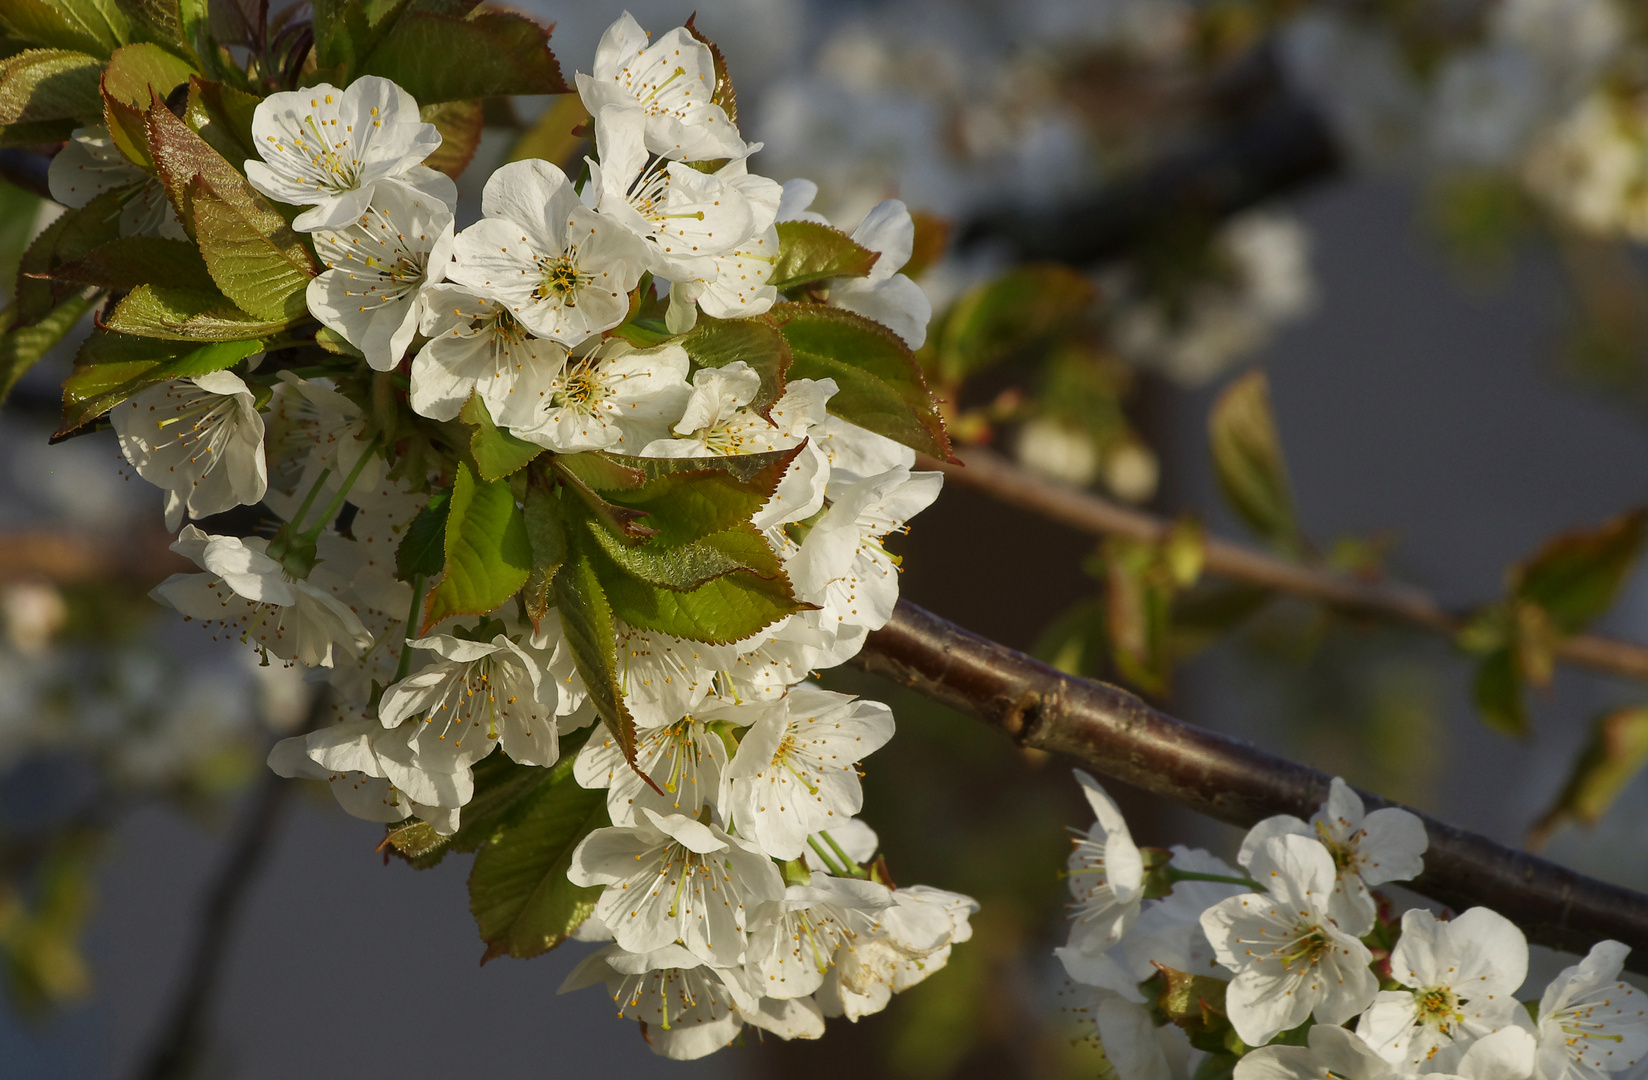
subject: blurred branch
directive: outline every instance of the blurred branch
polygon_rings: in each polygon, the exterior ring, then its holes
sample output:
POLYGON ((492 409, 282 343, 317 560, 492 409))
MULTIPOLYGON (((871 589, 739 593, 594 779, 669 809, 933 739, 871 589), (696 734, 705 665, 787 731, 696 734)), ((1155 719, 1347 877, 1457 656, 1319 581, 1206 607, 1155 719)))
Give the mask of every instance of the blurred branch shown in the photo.
MULTIPOLYGON (((1205 541, 1203 570, 1208 573, 1319 602, 1339 610, 1402 622, 1454 638, 1466 623, 1422 590, 1396 582, 1355 577, 1317 566, 1298 563, 1210 535, 1205 541)), ((922 467, 943 470, 950 481, 977 490, 995 499, 1095 536, 1115 536, 1143 542, 1159 542, 1167 536, 1173 522, 1115 503, 1094 494, 1040 478, 986 449, 957 450, 961 466, 924 458, 922 467)), ((1583 633, 1557 641, 1552 649, 1558 659, 1607 674, 1648 680, 1648 646, 1583 633)))
MULTIPOLYGON (((207 1045, 210 1008, 216 996, 237 921, 251 895, 251 888, 269 853, 278 825, 296 783, 267 770, 244 812, 226 858, 207 891, 200 926, 180 988, 167 1011, 158 1036, 137 1074, 140 1080, 184 1080, 199 1074, 207 1045)), ((324 686, 315 695, 303 730, 312 730, 321 721, 331 697, 324 686)))
POLYGON ((49 158, 39 154, 19 149, 0 149, 0 178, 27 192, 48 200, 52 200, 48 180, 49 158))
MULTIPOLYGON (((1022 746, 1067 755, 1101 772, 1220 820, 1245 827, 1278 813, 1308 818, 1328 795, 1329 776, 1158 712, 1137 697, 1109 684, 1068 676, 1032 658, 967 631, 902 600, 890 624, 872 634, 854 664, 1001 728, 1022 746)), ((1531 942, 1582 954, 1599 939, 1612 938, 1632 947, 1628 967, 1648 973, 1648 895, 1597 880, 1421 814, 1430 839, 1424 874, 1407 886, 1456 910, 1487 903, 1523 928, 1531 942)), ((1397 804, 1364 791, 1369 809, 1397 804)))
POLYGON ((61 585, 114 580, 156 583, 170 573, 197 569, 186 559, 170 551, 171 537, 156 529, 135 530, 116 542, 62 532, 0 532, 0 582, 44 578, 61 585))
POLYGON ((1309 104, 1280 95, 1270 106, 1225 128, 1202 144, 1164 158, 1133 176, 1108 184, 1090 199, 1040 210, 1004 210, 979 216, 960 230, 955 243, 961 248, 992 241, 1005 242, 1020 261, 1052 260, 1081 266, 1122 256, 1181 220, 1212 224, 1274 197, 1335 175, 1343 164, 1325 120, 1309 104))

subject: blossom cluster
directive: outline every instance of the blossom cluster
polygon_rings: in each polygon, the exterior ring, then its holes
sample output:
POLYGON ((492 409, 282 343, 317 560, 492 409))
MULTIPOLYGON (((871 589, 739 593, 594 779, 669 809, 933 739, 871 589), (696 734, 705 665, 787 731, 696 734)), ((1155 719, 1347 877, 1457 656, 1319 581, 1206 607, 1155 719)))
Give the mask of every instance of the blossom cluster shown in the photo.
MULTIPOLYGON (((715 97, 716 57, 687 27, 650 39, 627 13, 608 30, 578 90, 592 118, 593 152, 581 183, 542 159, 506 163, 485 182, 479 221, 457 231, 455 183, 424 163, 442 140, 407 91, 379 76, 273 94, 256 105, 246 180, 265 197, 290 208, 325 269, 308 282, 305 301, 353 378, 261 362, 155 385, 116 406, 110 420, 136 473, 161 488, 174 550, 201 568, 163 582, 153 594, 186 616, 331 684, 336 722, 278 743, 268 762, 281 775, 326 780, 346 811, 375 822, 421 819, 439 835, 455 834, 477 789, 474 766, 497 749, 518 765, 549 769, 576 745, 569 783, 606 791, 608 826, 589 831, 570 856, 570 883, 600 893, 577 937, 607 943, 576 969, 567 988, 604 981, 624 1016, 640 1020, 656 1053, 691 1059, 721 1048, 747 1024, 786 1037, 818 1038, 827 1015, 857 1019, 944 966, 952 946, 969 938, 970 898, 922 886, 893 888, 861 810, 860 761, 891 739, 895 721, 885 705, 801 684, 813 672, 844 663, 893 615, 899 567, 882 542, 938 496, 941 474, 916 472, 914 450, 830 412, 836 380, 793 378, 762 408, 763 373, 741 359, 697 369, 680 341, 700 320, 756 317, 778 304, 779 221, 810 221, 811 184, 782 185, 748 171, 749 145, 715 97), (453 470, 404 453, 385 436, 371 372, 401 379, 401 403, 426 422, 483 421, 537 453, 618 455, 603 461, 779 456, 783 474, 748 522, 801 609, 733 642, 689 639, 611 619, 625 728, 598 712, 560 608, 530 619, 520 603, 419 628, 424 581, 398 566, 403 542, 453 470), (256 504, 278 517, 273 536, 225 536, 185 522, 256 504), (667 286, 666 331, 646 348, 612 332, 667 286)), ((850 239, 875 255, 869 273, 812 288, 812 300, 853 312, 918 346, 931 314, 924 293, 897 271, 911 255, 914 225, 902 202, 882 203, 850 239)), ((82 131, 53 167, 53 186, 71 197, 122 183, 141 195, 158 183, 119 158, 105 131, 82 131)), ((182 236, 173 208, 163 200, 129 234, 182 236)))
POLYGON ((1376 887, 1421 874, 1428 840, 1420 818, 1396 807, 1366 812, 1358 793, 1335 777, 1327 800, 1309 822, 1288 815, 1265 819, 1248 831, 1233 867, 1205 851, 1176 847, 1169 851, 1137 848, 1116 804, 1088 774, 1075 774, 1097 818, 1068 857, 1073 919, 1068 944, 1054 951, 1075 985, 1076 1011, 1122 1080, 1173 1080, 1223 1066, 1239 1080, 1285 1080, 1332 1075, 1347 1080, 1403 1080, 1427 1074, 1476 1080, 1602 1080, 1631 1068, 1648 1053, 1648 999, 1619 977, 1629 948, 1606 940, 1550 981, 1537 1001, 1519 1001, 1529 969, 1529 945, 1516 925, 1485 906, 1447 917, 1416 907, 1396 916, 1376 887))

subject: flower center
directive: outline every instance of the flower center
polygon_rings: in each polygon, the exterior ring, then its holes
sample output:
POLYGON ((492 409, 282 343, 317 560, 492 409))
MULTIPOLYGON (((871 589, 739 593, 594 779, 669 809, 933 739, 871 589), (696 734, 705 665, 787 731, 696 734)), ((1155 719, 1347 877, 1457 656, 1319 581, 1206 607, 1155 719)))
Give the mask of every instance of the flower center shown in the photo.
POLYGON ((1299 935, 1290 943, 1277 950, 1276 954, 1285 968, 1292 968, 1296 963, 1301 969, 1310 967, 1319 962, 1322 957, 1331 951, 1333 947, 1324 928, 1319 925, 1299 926, 1299 935))
POLYGON ((539 258, 538 263, 542 277, 540 283, 533 293, 535 300, 558 300, 567 307, 576 307, 577 292, 593 280, 593 275, 580 272, 576 264, 574 250, 556 258, 539 258))
POLYGON ((603 385, 593 365, 583 365, 575 370, 568 372, 552 394, 551 403, 553 408, 569 408, 582 413, 593 413, 597 405, 605 396, 603 385))
POLYGON ((1449 1034, 1454 1026, 1464 1020, 1460 1009, 1461 1001, 1449 987, 1435 986, 1415 991, 1415 1003, 1420 1023, 1435 1028, 1443 1034, 1449 1034))

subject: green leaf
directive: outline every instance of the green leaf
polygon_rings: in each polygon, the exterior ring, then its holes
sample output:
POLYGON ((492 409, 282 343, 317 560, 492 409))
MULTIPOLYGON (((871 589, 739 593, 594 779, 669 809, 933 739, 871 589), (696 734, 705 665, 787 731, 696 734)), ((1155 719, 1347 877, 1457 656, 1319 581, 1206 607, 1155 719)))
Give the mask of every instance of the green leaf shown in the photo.
POLYGON ((1569 821, 1592 826, 1602 819, 1624 789, 1648 764, 1648 706, 1628 706, 1609 710, 1596 718, 1591 736, 1575 763, 1567 783, 1553 804, 1529 832, 1529 847, 1540 847, 1558 827, 1569 821))
POLYGON ((700 458, 638 458, 611 456, 608 460, 623 464, 642 477, 641 482, 630 488, 606 488, 600 493, 614 505, 645 513, 650 546, 667 546, 683 544, 745 524, 773 494, 790 464, 801 451, 799 447, 788 450, 724 457, 700 458))
MULTIPOLYGON (((315 0, 312 4, 315 39, 314 54, 319 75, 341 85, 349 82, 359 58, 369 51, 375 37, 366 5, 354 0, 315 0)), ((403 1, 388 18, 397 18, 403 1)))
POLYGON ((184 114, 185 121, 202 139, 227 161, 234 163, 257 157, 251 130, 252 119, 260 98, 223 84, 195 77, 190 80, 190 90, 184 114))
POLYGON ((613 613, 630 625, 716 645, 741 640, 808 606, 795 598, 789 582, 781 570, 774 577, 738 570, 713 578, 686 592, 654 585, 631 575, 598 548, 594 530, 588 533, 589 539, 580 543, 574 530, 573 548, 583 548, 596 571, 613 613))
POLYGON ((1066 674, 1081 677, 1101 677, 1106 674, 1109 656, 1106 606, 1102 600, 1084 599, 1077 602, 1044 630, 1031 651, 1033 655, 1066 674))
POLYGON ((770 323, 756 319, 720 320, 700 315, 693 331, 679 340, 692 362, 694 369, 719 367, 741 361, 757 372, 761 380, 758 395, 748 406, 765 418, 771 406, 784 393, 785 377, 791 363, 790 351, 782 333, 770 323))
POLYGON ((261 340, 224 342, 195 346, 178 342, 96 331, 83 343, 73 372, 64 384, 64 413, 58 437, 65 436, 140 391, 174 378, 188 378, 228 368, 264 349, 261 340))
POLYGON ((447 617, 465 614, 491 614, 524 585, 532 560, 523 518, 507 481, 478 481, 467 463, 458 464, 445 535, 445 572, 426 602, 423 633, 447 617))
POLYGON ((1484 721, 1490 728, 1515 737, 1524 737, 1530 730, 1524 694, 1515 653, 1509 646, 1489 653, 1479 664, 1473 685, 1473 697, 1484 721))
POLYGON ((328 327, 323 326, 316 331, 314 340, 316 345, 327 352, 337 355, 365 360, 365 354, 335 331, 328 327))
POLYGON ((485 12, 465 18, 414 9, 400 17, 359 67, 359 73, 392 78, 423 105, 466 99, 523 94, 559 94, 569 92, 548 42, 550 32, 524 16, 503 12, 485 12))
POLYGON ((129 291, 145 284, 182 289, 211 292, 216 286, 197 248, 188 242, 157 237, 134 236, 117 238, 90 250, 80 259, 59 266, 50 273, 54 281, 96 286, 121 291, 129 291))
POLYGON ((409 524, 397 548, 396 561, 396 577, 409 582, 419 575, 430 580, 441 572, 445 564, 445 539, 451 492, 449 488, 435 493, 409 524))
POLYGON ((1265 539, 1286 550, 1298 550, 1299 539, 1293 501, 1277 430, 1272 417, 1266 376, 1256 369, 1233 382, 1220 394, 1211 411, 1209 425, 1212 453, 1219 483, 1227 501, 1248 526, 1265 539))
POLYGON ((455 179, 461 175, 478 149, 484 126, 483 106, 480 97, 426 105, 420 109, 420 118, 425 122, 433 124, 442 136, 441 146, 422 163, 455 179))
POLYGON ((198 290, 142 285, 127 294, 106 319, 105 327, 116 332, 139 336, 184 341, 220 341, 247 340, 272 335, 290 324, 286 319, 264 320, 248 315, 219 294, 198 290))
POLYGON ((32 49, 0 60, 0 125, 38 124, 52 121, 65 122, 70 129, 80 122, 93 122, 102 116, 103 102, 97 86, 103 62, 85 53, 56 49, 32 49))
POLYGON ((816 304, 780 304, 765 317, 780 328, 792 353, 788 378, 835 379, 839 389, 829 402, 829 411, 850 422, 941 459, 949 458, 950 446, 944 426, 921 371, 905 343, 887 327, 851 312, 816 304))
POLYGON ((957 383, 1048 338, 1080 318, 1094 301, 1094 288, 1087 278, 1069 267, 1053 264, 1017 267, 971 289, 951 307, 933 333, 933 350, 940 380, 946 384, 957 383))
MULTIPOLYGON (((424 822, 414 820, 388 829, 389 846, 420 870, 439 863, 447 851, 469 852, 477 850, 520 820, 531 807, 535 796, 550 782, 554 770, 516 764, 503 754, 496 752, 473 765, 474 795, 464 808, 459 829, 449 836, 441 836, 424 822)), ((574 732, 561 741, 563 760, 571 760, 586 733, 574 732)))
POLYGON ((566 94, 552 99, 547 108, 515 142, 506 156, 506 161, 537 159, 548 161, 575 175, 583 152, 589 144, 589 134, 574 134, 574 129, 580 129, 590 121, 590 115, 577 94, 566 94))
POLYGON ((522 816, 478 851, 469 879, 471 909, 487 948, 482 962, 507 954, 521 958, 535 956, 557 946, 589 916, 602 891, 600 887, 579 887, 568 881, 567 872, 574 849, 592 830, 609 825, 604 790, 582 788, 573 776, 573 755, 564 756, 550 772, 549 781, 536 787, 522 816))
POLYGON ((782 577, 783 571, 777 555, 754 526, 746 521, 730 529, 678 544, 665 544, 658 537, 636 545, 626 545, 603 529, 593 530, 592 535, 605 554, 628 574, 644 583, 677 591, 692 590, 713 579, 738 571, 745 571, 770 579, 782 577))
POLYGON ((1595 529, 1569 531, 1547 541, 1533 556, 1510 569, 1512 595, 1543 608, 1555 629, 1566 634, 1577 633, 1607 611, 1616 601, 1643 550, 1648 512, 1640 509, 1613 518, 1595 529))
POLYGON ((580 504, 614 535, 629 539, 638 540, 654 534, 654 530, 638 523, 644 512, 615 505, 594 490, 583 477, 587 475, 602 476, 609 473, 622 474, 623 467, 612 463, 606 455, 588 454, 556 455, 550 459, 551 465, 562 484, 576 495, 580 504))
POLYGON ((520 439, 495 425, 485 404, 478 394, 472 394, 459 413, 459 419, 474 429, 470 446, 480 477, 487 481, 499 480, 518 471, 545 452, 544 448, 520 439))
POLYGON ((1166 650, 1173 586, 1151 571, 1157 566, 1157 545, 1112 538, 1105 543, 1107 632, 1114 664, 1125 679, 1146 693, 1160 695, 1168 692, 1171 673, 1171 660, 1166 650))
POLYGON ((157 45, 146 43, 124 45, 116 50, 102 76, 101 87, 106 117, 112 138, 127 157, 145 167, 152 167, 152 159, 148 151, 145 114, 155 97, 164 101, 175 88, 189 81, 195 70, 190 64, 157 45))
POLYGON ((0 318, 7 325, 0 339, 0 406, 4 403, 10 392, 22 376, 68 333, 90 307, 93 301, 93 295, 79 295, 66 298, 43 319, 25 327, 13 328, 9 326, 16 316, 9 308, 0 318))
POLYGON ((305 295, 308 282, 317 270, 305 246, 283 218, 246 185, 227 198, 219 194, 205 178, 197 177, 190 187, 190 201, 195 215, 195 233, 203 258, 218 288, 246 313, 269 320, 295 321, 307 315, 305 295))
POLYGON ((547 614, 554 600, 553 579, 567 556, 567 542, 564 518, 557 489, 535 471, 529 482, 523 506, 523 513, 532 554, 532 565, 523 592, 526 611, 535 628, 547 614))
MULTIPOLYGON (((160 102, 146 110, 145 121, 150 153, 180 222, 192 238, 197 224, 191 201, 196 180, 202 179, 218 199, 231 203, 261 227, 268 219, 263 215, 274 212, 267 200, 253 190, 236 167, 160 102)), ((272 222, 263 231, 274 237, 272 222)))
POLYGON ((121 214, 129 189, 106 192, 97 196, 81 208, 67 211, 41 233, 24 253, 19 265, 14 296, 18 325, 27 325, 45 317, 75 286, 46 281, 60 265, 79 260, 98 247, 117 238, 121 214))
POLYGON ((598 714, 632 766, 635 762, 636 740, 634 720, 628 710, 617 677, 617 635, 613 612, 587 550, 591 541, 586 541, 582 550, 570 543, 567 557, 553 576, 553 586, 565 636, 571 650, 575 666, 598 714))
POLYGON ((114 0, 8 0, 0 9, 0 17, 16 37, 35 44, 84 52, 103 58, 130 39, 130 22, 122 13, 120 4, 114 0))
POLYGON ((1155 1004, 1159 1012, 1191 1037, 1193 1045, 1214 1051, 1223 1049, 1224 1035, 1232 1029, 1225 1011, 1225 996, 1229 983, 1226 979, 1181 971, 1156 963, 1159 975, 1151 981, 1161 980, 1161 988, 1155 1004))
POLYGON ((879 258, 879 254, 860 245, 844 232, 822 223, 806 221, 789 221, 776 224, 780 244, 769 283, 782 293, 808 283, 834 278, 867 276, 879 258))

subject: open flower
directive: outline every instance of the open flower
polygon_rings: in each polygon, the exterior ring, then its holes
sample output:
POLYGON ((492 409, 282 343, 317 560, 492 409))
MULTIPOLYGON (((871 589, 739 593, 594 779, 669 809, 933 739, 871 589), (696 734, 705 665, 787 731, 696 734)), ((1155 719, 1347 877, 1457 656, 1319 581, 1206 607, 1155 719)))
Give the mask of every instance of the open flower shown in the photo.
POLYGON ((1095 815, 1095 822, 1077 841, 1067 861, 1068 884, 1074 900, 1069 948, 1079 954, 1101 955, 1119 940, 1139 916, 1143 893, 1143 860, 1118 807, 1093 777, 1080 769, 1072 771, 1095 815))
POLYGON ((880 932, 879 914, 895 905, 893 890, 875 882, 817 874, 809 884, 788 886, 782 898, 761 906, 751 922, 747 964, 750 974, 758 979, 764 995, 778 1000, 813 995, 836 963, 838 954, 851 953, 861 938, 870 938, 880 932))
POLYGON ((808 836, 858 814, 864 798, 856 763, 888 742, 895 727, 890 710, 880 703, 801 685, 779 700, 761 709, 763 715, 745 732, 728 770, 731 815, 741 834, 755 841, 762 851, 777 859, 794 859, 806 851, 808 836))
POLYGON ((1327 911, 1335 880, 1334 860, 1323 845, 1306 837, 1285 834, 1266 841, 1252 855, 1249 872, 1269 892, 1234 896, 1205 911, 1200 922, 1222 965, 1236 974, 1226 993, 1227 1014, 1238 1035, 1249 1045, 1259 1046, 1313 1015, 1319 1024, 1342 1024, 1371 1004, 1379 984, 1370 969, 1371 955, 1362 942, 1336 925, 1327 911))
POLYGON ((472 395, 479 394, 495 424, 517 432, 534 427, 547 407, 556 379, 565 367, 569 351, 558 342, 532 336, 501 301, 482 296, 466 286, 439 283, 426 290, 422 333, 430 339, 412 360, 410 401, 414 411, 435 420, 454 420, 472 395))
POLYGON ((586 957, 568 976, 558 991, 564 993, 603 981, 619 1009, 619 1017, 639 1020, 655 1053, 677 1060, 695 1060, 722 1048, 735 1038, 743 1025, 742 1010, 758 1010, 760 995, 753 978, 741 967, 716 968, 678 944, 638 954, 612 944, 586 957))
POLYGON ((570 362, 552 381, 546 403, 540 405, 535 426, 515 431, 522 438, 560 453, 607 449, 631 454, 661 435, 678 415, 691 390, 685 382, 690 363, 685 350, 673 343, 642 351, 632 351, 623 341, 612 341, 570 362))
POLYGON ((626 229, 583 206, 562 170, 546 161, 526 160, 506 164, 488 179, 483 192, 483 218, 456 236, 450 279, 504 302, 517 320, 535 334, 570 347, 623 321, 629 310, 627 293, 637 285, 647 257, 638 240, 626 229))
POLYGON ((953 945, 971 939, 970 915, 977 910, 977 902, 962 894, 920 885, 893 890, 894 905, 879 912, 877 932, 859 936, 851 950, 837 950, 836 962, 820 985, 816 999, 825 1016, 844 1016, 853 1021, 886 1008, 892 994, 905 991, 946 966, 953 945))
POLYGON ((600 214, 629 230, 645 243, 648 269, 671 281, 713 280, 717 269, 712 257, 734 252, 772 223, 770 214, 763 221, 740 186, 717 174, 706 174, 680 162, 650 157, 644 142, 646 116, 637 108, 609 104, 595 113, 595 134, 601 157, 599 163, 592 163, 585 199, 593 198, 600 214))
POLYGON ((633 826, 596 829, 573 852, 568 877, 578 886, 606 885, 593 914, 612 930, 617 945, 628 952, 645 953, 679 942, 693 956, 715 967, 729 967, 743 963, 746 919, 759 904, 782 896, 783 883, 774 864, 748 841, 682 815, 661 815, 642 807, 633 826))
POLYGON ((486 757, 500 742, 509 758, 523 765, 551 766, 558 758, 558 735, 553 693, 544 693, 538 663, 501 632, 490 641, 467 640, 440 634, 410 642, 411 647, 434 653, 437 658, 425 668, 388 688, 378 709, 384 727, 395 727, 410 719, 418 728, 410 737, 420 760, 430 762, 432 767, 450 772, 486 757))
POLYGON ((679 160, 699 160, 742 157, 748 151, 736 128, 723 109, 711 101, 715 85, 714 58, 708 46, 694 38, 685 28, 673 28, 653 44, 633 17, 626 12, 604 32, 596 52, 592 74, 576 73, 579 94, 590 115, 598 115, 604 106, 616 104, 639 109, 645 117, 645 146, 651 153, 679 160))
POLYGON ((1365 934, 1373 925, 1376 905, 1368 890, 1370 886, 1416 878, 1423 870, 1422 856, 1428 844, 1422 821, 1414 814, 1398 808, 1383 808, 1366 815, 1359 795, 1337 776, 1332 782, 1328 799, 1308 823, 1290 815, 1278 815, 1261 821, 1248 832, 1237 858, 1245 868, 1263 843, 1278 835, 1310 836, 1322 842, 1332 856, 1337 874, 1328 914, 1351 934, 1365 934))
POLYGON ((263 446, 265 428, 252 393, 238 376, 225 370, 169 382, 144 390, 113 409, 110 416, 123 454, 141 477, 165 490, 165 520, 168 531, 180 527, 185 509, 196 518, 259 502, 267 490, 267 469, 263 446))
POLYGON ((453 213, 443 201, 396 181, 378 183, 370 203, 358 218, 338 228, 319 228, 312 234, 316 252, 328 269, 308 283, 306 296, 309 311, 365 353, 370 367, 385 372, 397 366, 419 327, 426 287, 443 280, 453 245, 453 213))
POLYGON ((578 784, 589 789, 606 788, 609 818, 615 825, 633 825, 637 807, 646 807, 661 813, 696 816, 705 805, 712 808, 718 821, 726 822, 724 778, 728 757, 726 743, 697 716, 688 715, 673 723, 648 727, 636 726, 636 766, 630 767, 617 741, 604 726, 590 735, 573 768, 578 784), (649 777, 664 794, 660 794, 641 777, 649 777))
MULTIPOLYGON (((1341 1027, 1319 1023, 1308 1030, 1308 1046, 1264 1046, 1245 1054, 1235 1065, 1234 1080, 1401 1080, 1414 1074, 1406 1068, 1387 1061, 1353 1033, 1341 1027)), ((1475 1044, 1450 1075, 1466 1080, 1522 1080, 1528 1075, 1524 1062, 1532 1053, 1533 1039, 1522 1029, 1508 1028, 1475 1044)))
POLYGON ((1648 1054, 1648 1004, 1642 992, 1618 979, 1629 948, 1616 941, 1608 940, 1596 944, 1579 964, 1564 969, 1547 987, 1541 999, 1537 1015, 1538 1039, 1536 1074, 1541 1080, 1603 1080, 1608 1074, 1623 1071, 1648 1054))
POLYGON ((1528 952, 1525 937, 1510 921, 1489 909, 1478 906, 1445 923, 1423 908, 1404 913, 1400 939, 1389 959, 1390 977, 1408 990, 1380 992, 1358 1022, 1357 1033, 1382 1056, 1406 1070, 1418 1073, 1454 1072, 1466 1049, 1479 1038, 1511 1025, 1519 1005, 1514 996, 1527 974, 1528 952))
POLYGON ((52 199, 70 209, 85 207, 92 199, 108 191, 129 188, 121 209, 119 231, 120 236, 155 236, 186 241, 187 235, 160 181, 125 157, 115 144, 106 126, 99 124, 74 130, 62 149, 51 159, 47 179, 52 199))
POLYGON ((150 593, 190 618, 220 623, 243 641, 252 641, 281 659, 297 661, 307 666, 333 667, 335 649, 341 648, 350 655, 359 655, 373 640, 356 615, 333 595, 305 581, 289 579, 282 565, 266 555, 267 539, 210 536, 192 525, 184 528, 171 549, 203 566, 205 574, 174 574, 150 593))
POLYGON ((244 171, 252 186, 270 198, 289 205, 311 207, 293 220, 293 227, 303 231, 342 226, 361 218, 380 180, 400 178, 454 207, 457 193, 452 180, 420 164, 441 145, 441 136, 434 125, 420 121, 417 101, 390 79, 364 75, 342 90, 324 83, 301 90, 275 93, 260 101, 253 115, 252 132, 256 148, 263 161, 247 160, 244 171))

